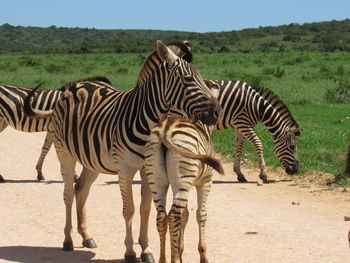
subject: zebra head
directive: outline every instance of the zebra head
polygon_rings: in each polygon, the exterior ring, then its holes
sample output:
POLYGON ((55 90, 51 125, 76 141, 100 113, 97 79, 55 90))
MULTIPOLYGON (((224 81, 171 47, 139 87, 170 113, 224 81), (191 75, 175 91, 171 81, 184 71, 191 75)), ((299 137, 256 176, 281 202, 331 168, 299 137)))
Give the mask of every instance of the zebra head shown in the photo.
POLYGON ((301 127, 286 127, 285 129, 275 141, 274 152, 280 161, 285 170, 287 174, 292 175, 296 174, 299 168, 299 162, 297 150, 296 137, 301 134, 301 127))
POLYGON ((183 111, 188 115, 191 120, 196 121, 201 121, 205 124, 209 125, 213 125, 217 122, 221 107, 217 99, 217 92, 213 92, 216 90, 214 86, 210 88, 208 87, 199 73, 187 60, 177 55, 161 41, 158 40, 156 52, 162 61, 162 66, 166 72, 165 76, 166 80, 166 87, 165 96, 169 107, 173 107, 183 111))

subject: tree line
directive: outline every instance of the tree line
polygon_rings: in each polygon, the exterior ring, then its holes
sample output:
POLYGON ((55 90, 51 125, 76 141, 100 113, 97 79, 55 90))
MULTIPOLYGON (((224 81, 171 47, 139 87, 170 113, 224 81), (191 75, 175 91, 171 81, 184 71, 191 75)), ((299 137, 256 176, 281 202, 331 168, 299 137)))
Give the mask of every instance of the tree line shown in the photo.
POLYGON ((197 52, 206 53, 237 52, 247 53, 254 52, 267 52, 274 51, 278 52, 293 51, 325 51, 329 52, 342 51, 350 51, 350 18, 346 20, 299 24, 293 23, 288 25, 253 28, 221 32, 198 33, 194 32, 154 30, 108 30, 89 28, 72 28, 51 26, 47 28, 15 26, 4 24, 0 27, 0 53, 142 53, 151 51, 157 38, 164 41, 177 40, 181 41, 188 40, 197 52))

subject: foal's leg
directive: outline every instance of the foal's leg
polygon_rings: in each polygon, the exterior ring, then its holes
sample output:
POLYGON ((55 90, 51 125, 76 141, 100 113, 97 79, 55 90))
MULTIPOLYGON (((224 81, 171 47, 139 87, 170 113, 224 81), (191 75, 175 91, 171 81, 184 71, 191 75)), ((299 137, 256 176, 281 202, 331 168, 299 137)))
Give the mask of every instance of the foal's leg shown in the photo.
POLYGON ((197 191, 197 201, 198 205, 197 212, 197 220, 199 228, 199 243, 198 248, 200 255, 200 263, 208 263, 208 261, 206 253, 207 249, 206 250, 205 231, 205 227, 207 219, 207 200, 210 190, 212 181, 207 181, 209 182, 206 182, 202 185, 196 187, 197 191))
POLYGON ((165 252, 166 246, 166 236, 168 225, 168 219, 166 211, 166 206, 167 194, 169 186, 169 181, 167 175, 166 167, 164 157, 164 152, 160 143, 153 143, 146 151, 147 158, 146 159, 146 173, 148 181, 152 195, 153 201, 157 210, 157 214, 156 223, 159 236, 160 240, 160 252, 159 263, 166 263, 166 256, 165 252))
POLYGON ((76 204, 77 209, 77 213, 78 233, 82 236, 83 240, 82 243, 84 247, 93 248, 97 247, 94 241, 92 236, 88 233, 87 226, 86 203, 91 186, 96 179, 99 173, 88 169, 84 167, 83 168, 81 175, 75 186, 76 204))
POLYGON ((179 248, 180 259, 182 259, 182 257, 184 249, 184 233, 188 220, 189 214, 188 207, 187 205, 183 213, 181 223, 180 239, 180 243, 179 248))
POLYGON ((153 255, 148 243, 148 232, 149 216, 151 208, 152 198, 152 193, 148 181, 145 168, 140 169, 141 183, 141 193, 140 216, 141 220, 140 224, 139 243, 141 245, 142 251, 141 258, 142 262, 150 263, 155 262, 153 255))
POLYGON ((45 180, 45 179, 42 173, 42 168, 44 160, 53 142, 54 136, 54 134, 50 132, 47 132, 46 137, 44 143, 42 147, 41 153, 36 166, 37 174, 37 179, 40 180, 45 180))
POLYGON ((61 174, 64 182, 64 191, 63 196, 66 209, 66 221, 64 231, 65 237, 63 245, 63 250, 70 251, 74 250, 72 236, 71 238, 72 226, 72 205, 74 198, 74 190, 73 186, 74 184, 74 180, 75 168, 76 162, 70 154, 66 152, 63 148, 60 147, 59 143, 55 143, 55 146, 58 159, 60 163, 61 170, 61 174))

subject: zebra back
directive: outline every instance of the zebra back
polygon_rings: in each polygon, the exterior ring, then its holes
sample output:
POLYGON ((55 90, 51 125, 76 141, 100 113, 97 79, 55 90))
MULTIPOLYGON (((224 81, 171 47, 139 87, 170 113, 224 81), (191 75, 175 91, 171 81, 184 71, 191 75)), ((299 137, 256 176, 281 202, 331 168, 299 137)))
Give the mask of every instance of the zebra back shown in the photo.
MULTIPOLYGON (((40 119, 31 117, 25 114, 23 110, 24 102, 25 98, 27 97, 31 90, 31 89, 18 86, 10 85, 0 85, 0 119, 5 122, 10 126, 20 131, 29 132, 35 132, 46 131, 48 128, 49 119, 40 119)), ((55 90, 39 90, 36 94, 32 99, 30 103, 32 108, 38 110, 44 110, 42 111, 52 110, 61 96, 62 92, 55 90)))

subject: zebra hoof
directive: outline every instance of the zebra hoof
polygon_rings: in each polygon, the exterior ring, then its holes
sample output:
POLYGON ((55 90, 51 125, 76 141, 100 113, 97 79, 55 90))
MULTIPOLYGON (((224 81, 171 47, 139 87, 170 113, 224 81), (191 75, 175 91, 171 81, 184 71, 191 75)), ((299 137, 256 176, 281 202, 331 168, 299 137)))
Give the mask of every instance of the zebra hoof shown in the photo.
POLYGON ((269 183, 266 175, 260 175, 259 177, 263 182, 265 184, 269 183))
POLYGON ((1 183, 5 182, 4 178, 0 175, 0 183, 1 183))
POLYGON ((37 178, 38 182, 39 181, 45 180, 45 177, 41 174, 43 173, 38 173, 37 178))
POLYGON ((87 248, 97 248, 97 246, 94 240, 92 239, 88 240, 83 241, 82 245, 87 248))
POLYGON ((141 262, 150 263, 155 263, 155 261, 153 255, 150 253, 142 253, 141 256, 141 262))
POLYGON ((248 182, 245 177, 238 177, 237 180, 242 183, 247 183, 248 182))
POLYGON ((72 251, 74 250, 73 243, 69 241, 64 241, 63 246, 63 251, 72 251))
POLYGON ((129 255, 124 257, 125 259, 125 263, 138 263, 137 259, 135 255, 129 255))

